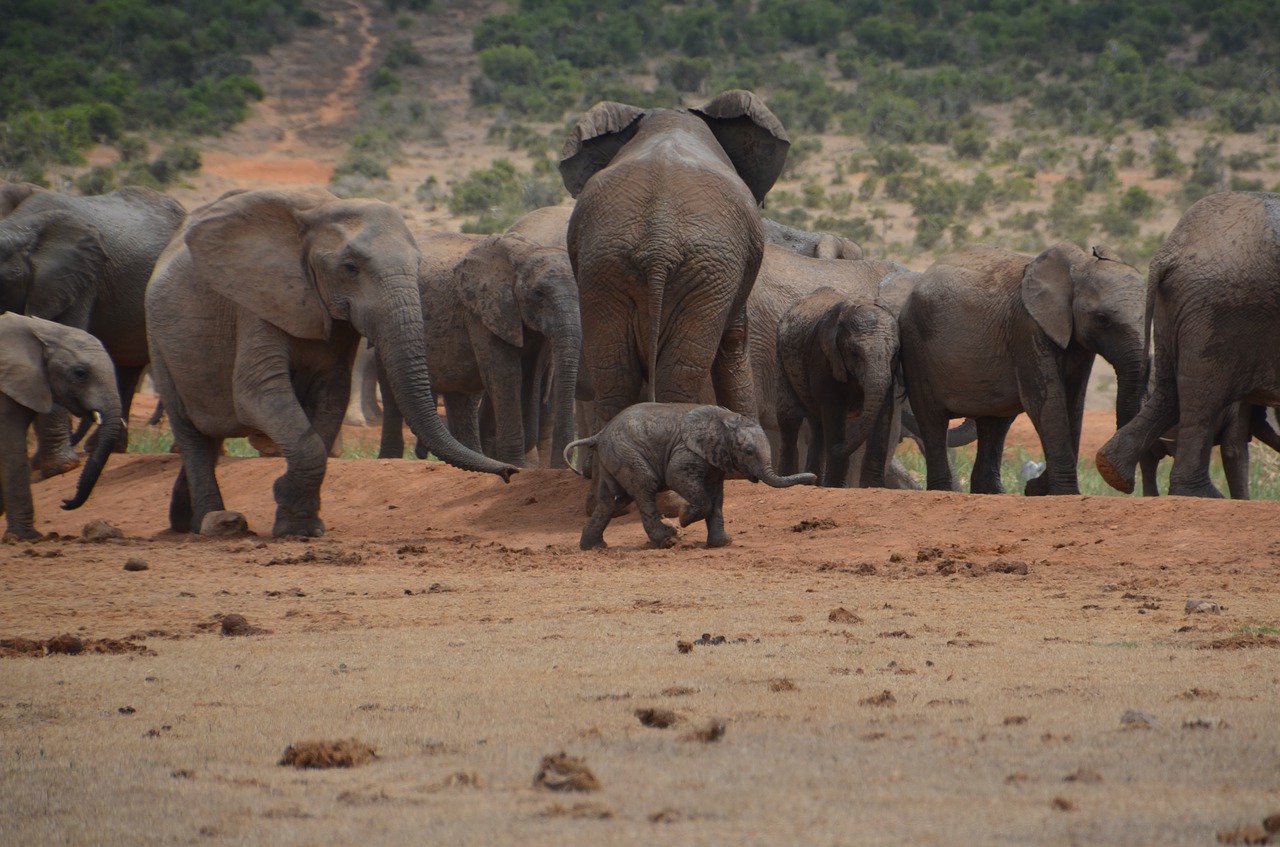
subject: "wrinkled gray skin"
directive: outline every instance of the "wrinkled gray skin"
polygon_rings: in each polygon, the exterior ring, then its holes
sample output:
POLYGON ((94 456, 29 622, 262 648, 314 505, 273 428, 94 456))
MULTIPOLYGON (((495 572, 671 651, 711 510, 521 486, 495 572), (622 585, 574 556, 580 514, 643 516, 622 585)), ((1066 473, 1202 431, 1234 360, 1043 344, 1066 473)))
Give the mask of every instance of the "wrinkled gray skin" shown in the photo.
POLYGON ((635 500, 649 541, 658 548, 674 545, 677 530, 662 520, 655 499, 660 492, 671 489, 688 503, 681 509, 680 524, 685 527, 699 520, 707 521, 707 547, 720 547, 731 543, 723 524, 723 482, 726 473, 740 473, 752 482, 762 481, 775 488, 815 482, 814 474, 777 475, 769 462, 769 444, 757 422, 718 406, 690 404, 639 403, 620 412, 595 435, 569 443, 565 453, 577 448, 594 449, 595 509, 584 528, 580 540, 581 549, 604 548, 603 531, 620 508, 635 500))
MULTIPOLYGON (((55 193, 30 184, 0 183, 0 309, 42 318, 88 331, 102 342, 113 362, 116 381, 126 419, 139 378, 148 361, 143 304, 144 291, 156 260, 185 217, 185 209, 173 199, 147 188, 126 187, 106 195, 85 197, 55 193)), ((31 463, 45 477, 68 471, 79 463, 70 443, 67 411, 59 407, 38 420, 39 447, 31 463)), ((122 431, 113 447, 122 452, 128 444, 122 431)))
POLYGON ((340 430, 349 395, 351 369, 361 335, 373 342, 391 375, 391 388, 416 435, 441 459, 463 469, 496 473, 506 479, 514 469, 459 445, 439 420, 423 351, 422 315, 417 283, 419 251, 398 210, 373 200, 341 200, 324 191, 264 191, 231 192, 192 214, 158 262, 146 296, 153 377, 168 413, 183 462, 170 505, 170 525, 176 531, 200 530, 207 513, 224 509, 214 470, 224 438, 263 434, 277 444, 286 461, 286 472, 272 486, 277 504, 273 535, 321 535, 320 494, 328 452, 340 430))
MULTIPOLYGON (((486 454, 513 465, 524 466, 526 454, 538 444, 544 393, 551 392, 553 425, 551 467, 561 467, 563 449, 573 435, 574 396, 582 342, 577 289, 565 249, 541 245, 517 234, 502 233, 473 242, 448 233, 420 239, 423 260, 419 276, 428 365, 444 400, 450 429, 461 442, 478 449, 481 443, 475 413, 480 394, 486 395, 493 413, 495 434, 486 454), (448 263, 464 244, 468 248, 450 268, 448 263)), ((399 417, 388 414, 384 419, 383 443, 390 455, 401 455, 393 441, 400 431, 399 417)))
MULTIPOLYGON (((830 287, 851 298, 868 302, 878 300, 881 279, 907 270, 893 261, 881 260, 831 261, 802 256, 777 245, 766 245, 760 271, 747 304, 751 360, 759 419, 774 448, 774 461, 783 466, 777 413, 779 372, 777 342, 779 321, 787 310, 806 295, 822 287, 830 287)), ((889 484, 904 487, 910 485, 910 477, 900 462, 890 462, 886 469, 877 462, 868 468, 868 483, 879 486, 889 484)), ((854 479, 860 483, 863 473, 860 469, 854 479)), ((861 469, 861 457, 857 456, 857 466, 861 469)), ((891 445, 895 438, 891 431, 889 437, 891 445)))
POLYGON ((697 402, 709 372, 718 403, 753 417, 756 413, 747 345, 745 306, 760 264, 765 239, 757 207, 781 171, 790 143, 778 119, 751 92, 730 90, 694 110, 643 109, 619 103, 601 102, 581 116, 564 148, 560 169, 567 189, 577 200, 569 224, 566 242, 579 287, 583 328, 583 361, 595 394, 597 415, 602 423, 641 398, 642 384, 649 382, 649 399, 671 402, 697 402))
POLYGON ((120 399, 115 380, 115 369, 100 341, 82 330, 9 312, 0 315, 0 514, 6 514, 8 532, 23 540, 41 537, 34 527, 34 513, 27 461, 27 432, 38 414, 48 414, 56 405, 82 417, 94 416, 102 421, 101 436, 82 469, 75 496, 62 504, 64 509, 76 509, 89 498, 118 434, 124 429, 120 399))
POLYGON ((825 232, 804 230, 782 224, 766 217, 762 217, 766 243, 780 246, 801 255, 822 259, 860 260, 865 258, 862 248, 855 242, 845 237, 825 232))
POLYGON ((1046 462, 1044 473, 1026 483, 1025 494, 1078 494, 1076 467, 1087 380, 1096 355, 1102 355, 1118 372, 1117 419, 1121 426, 1137 411, 1144 385, 1146 362, 1142 333, 1143 281, 1140 274, 1105 248, 1095 247, 1092 256, 1065 241, 1034 257, 979 244, 944 257, 923 273, 901 308, 900 327, 903 366, 909 399, 924 441, 929 489, 949 490, 953 484, 946 454, 946 429, 950 418, 968 416, 977 421, 978 447, 970 487, 974 493, 1001 493, 1000 463, 1005 437, 1016 414, 1027 412, 1040 438, 1046 462))
MULTIPOLYGON (((1267 416, 1268 407, 1241 402, 1229 406, 1222 416, 1213 444, 1218 446, 1229 493, 1233 499, 1250 499, 1249 484, 1249 442, 1254 438, 1280 453, 1280 436, 1271 425, 1267 416)), ((1141 460, 1144 496, 1159 496, 1157 476, 1158 464, 1163 458, 1175 456, 1179 429, 1176 425, 1159 438, 1141 460)))
POLYGON ((820 486, 844 487, 848 473, 850 454, 871 437, 871 445, 863 458, 861 485, 883 485, 889 438, 895 413, 894 395, 898 353, 898 322, 887 309, 871 301, 844 296, 834 288, 824 287, 803 297, 783 314, 777 329, 778 384, 777 395, 777 417, 781 435, 781 473, 793 473, 798 467, 798 438, 801 422, 808 422, 810 435, 805 471, 817 474, 820 486))
POLYGON ((1210 454, 1222 414, 1230 405, 1242 401, 1260 405, 1280 405, 1280 193, 1222 192, 1205 197, 1187 210, 1150 263, 1146 308, 1148 342, 1154 333, 1154 385, 1136 417, 1120 428, 1097 454, 1098 471, 1112 487, 1131 493, 1139 460, 1171 426, 1178 424, 1177 447, 1169 483, 1169 494, 1208 497, 1222 496, 1208 476, 1210 454))

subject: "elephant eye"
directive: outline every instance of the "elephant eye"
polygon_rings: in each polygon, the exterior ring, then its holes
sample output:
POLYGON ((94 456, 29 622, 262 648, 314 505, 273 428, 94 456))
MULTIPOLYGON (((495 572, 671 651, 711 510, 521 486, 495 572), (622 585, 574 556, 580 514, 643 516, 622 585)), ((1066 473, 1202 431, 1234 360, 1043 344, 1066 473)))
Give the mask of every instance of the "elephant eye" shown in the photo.
POLYGON ((80 383, 86 382, 89 377, 89 370, 83 366, 74 366, 71 370, 71 375, 74 381, 80 383))
POLYGON ((1093 314, 1093 320, 1097 327, 1104 329, 1110 326, 1111 320, 1107 314, 1100 312, 1093 314))
POLYGON ((341 268, 343 272, 350 276, 354 276, 358 270, 358 265, 353 261, 347 260, 341 263, 341 268))

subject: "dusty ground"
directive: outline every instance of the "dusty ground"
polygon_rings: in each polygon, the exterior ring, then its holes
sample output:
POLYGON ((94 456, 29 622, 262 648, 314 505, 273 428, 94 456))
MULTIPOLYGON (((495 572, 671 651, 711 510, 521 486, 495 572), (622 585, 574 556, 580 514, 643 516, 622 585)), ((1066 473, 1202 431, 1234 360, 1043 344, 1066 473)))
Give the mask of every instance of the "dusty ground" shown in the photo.
MULTIPOLYGON (((226 498, 262 536, 215 540, 169 534, 166 512, 177 456, 114 456, 91 501, 77 513, 56 508, 75 480, 58 478, 36 486, 37 526, 55 539, 0 546, 0 746, 0 844, 832 844, 1211 844, 1280 810, 1280 599, 1276 503, 1085 497, 1037 499, 894 491, 774 490, 735 481, 726 487, 729 548, 706 551, 702 526, 685 530, 676 549, 649 550, 634 515, 610 525, 607 552, 578 551, 585 483, 566 472, 522 471, 510 484, 431 463, 331 461, 323 496, 328 535, 312 541, 270 539, 276 459, 225 460, 220 475, 226 498), (90 543, 80 533, 95 518, 119 527, 123 537, 90 543), (559 774, 543 759, 563 752, 591 773, 559 774), (281 761, 354 764, 352 768, 300 770, 281 761)), ((183 202, 203 201, 229 186, 324 183, 356 93, 338 76, 309 93, 288 56, 262 61, 269 100, 236 136, 210 142, 205 171, 183 202)), ((330 55, 339 71, 367 57, 370 22, 361 4, 330 0, 342 44, 303 42, 290 49, 330 55)), ((462 121, 435 152, 444 173, 472 155, 462 121)), ((440 54, 459 49, 471 12, 447 3, 440 54)), ((1085 455, 1111 434, 1108 414, 1088 414, 1085 455)), ((449 64, 453 105, 466 77, 449 64)), ((1023 421, 1011 438, 1029 444, 1023 421)))
MULTIPOLYGON (((725 506, 732 547, 706 551, 701 525, 685 530, 676 549, 650 550, 634 515, 610 525, 607 552, 577 550, 585 483, 566 471, 522 471, 509 483, 431 463, 371 460, 331 461, 322 510, 330 531, 322 540, 200 539, 168 533, 165 505, 179 459, 168 455, 115 456, 89 504, 74 514, 56 508, 74 485, 65 476, 37 486, 38 526, 56 539, 0 546, 0 638, 0 734, 8 764, 0 773, 0 844, 656 843, 757 844, 1203 844, 1278 811, 1280 650, 1274 502, 1084 497, 1037 499, 896 491, 777 490, 731 481, 725 506), (351 740, 373 747, 377 757, 352 769, 302 770, 279 764, 290 745, 351 740), (563 752, 583 760, 599 789, 564 794, 534 785, 543 757, 563 752), (89 543, 78 536, 96 518, 120 528, 123 538, 89 543), (1123 723, 1129 709, 1147 713, 1152 725, 1123 723), (1206 600, 1220 611, 1187 612, 1188 600, 1206 600), (694 737, 722 721, 718 741, 694 737)), ((279 459, 237 459, 220 467, 224 494, 258 532, 269 532, 279 459)), ((1106 436, 1105 415, 1090 414, 1089 442, 1106 436)))

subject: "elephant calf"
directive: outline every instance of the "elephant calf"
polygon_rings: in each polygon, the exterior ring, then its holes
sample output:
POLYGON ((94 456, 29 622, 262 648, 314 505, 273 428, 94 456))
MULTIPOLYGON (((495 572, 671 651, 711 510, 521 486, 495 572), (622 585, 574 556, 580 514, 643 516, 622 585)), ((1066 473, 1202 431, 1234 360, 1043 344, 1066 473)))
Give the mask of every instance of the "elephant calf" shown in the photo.
POLYGON ((76 509, 87 500, 117 439, 125 430, 113 364, 99 339, 82 330, 11 312, 0 314, 0 514, 7 514, 7 532, 23 540, 41 536, 34 528, 34 515, 27 462, 27 433, 36 417, 60 406, 82 417, 91 416, 103 426, 95 450, 84 464, 75 496, 63 502, 63 509, 76 509))
POLYGON ((619 508, 635 500, 646 532, 654 547, 672 546, 677 531, 662 520, 656 503, 657 493, 672 489, 688 502, 679 515, 681 527, 703 519, 708 525, 707 547, 720 547, 731 543, 723 525, 723 483, 726 473, 737 471, 753 482, 762 481, 776 488, 817 481, 813 473, 778 476, 769 463, 770 448, 762 428, 754 421, 716 405, 644 403, 629 406, 609 421, 596 435, 571 442, 565 449, 566 463, 575 446, 596 450, 593 472, 596 488, 596 506, 581 535, 581 549, 604 548, 603 532, 619 508))

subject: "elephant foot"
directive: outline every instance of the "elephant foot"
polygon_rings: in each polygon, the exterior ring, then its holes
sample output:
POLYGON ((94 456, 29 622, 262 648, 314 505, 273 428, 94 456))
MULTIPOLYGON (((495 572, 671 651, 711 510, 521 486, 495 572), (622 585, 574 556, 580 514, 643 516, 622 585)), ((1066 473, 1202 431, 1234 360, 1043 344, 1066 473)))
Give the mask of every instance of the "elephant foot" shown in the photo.
POLYGON ((68 451, 55 457, 41 454, 37 451, 32 460, 31 465, 39 479, 47 479, 70 472, 81 466, 81 458, 72 451, 68 451))
POLYGON ((1223 499, 1222 493, 1210 482, 1195 484, 1178 483, 1171 477, 1168 492, 1170 496, 1187 496, 1218 499, 1223 499))
POLYGON ((43 534, 37 531, 32 526, 19 526, 9 525, 4 535, 5 540, 11 537, 21 541, 29 541, 38 540, 44 538, 43 534))
POLYGON ((725 547, 732 544, 731 537, 726 533, 721 532, 717 534, 708 534, 706 545, 707 548, 711 549, 725 547))
POLYGON ((274 537, 292 536, 311 537, 318 537, 323 535, 325 531, 325 526, 322 520, 317 516, 291 513, 282 507, 278 507, 272 533, 274 537))
POLYGON ((664 523, 661 527, 648 533, 650 543, 656 548, 669 548, 675 545, 678 533, 676 529, 664 523))
POLYGON ((1042 475, 1026 481, 1024 488, 1024 496, 1044 496, 1050 494, 1050 487, 1047 478, 1042 475))
POLYGON ((581 536, 579 545, 581 550, 606 549, 608 546, 604 540, 601 532, 592 532, 589 528, 584 530, 581 536))
POLYGON ((208 537, 234 537, 250 534, 246 518, 240 513, 228 510, 208 511, 202 518, 199 529, 199 534, 208 537))
POLYGON ((1133 470, 1131 466, 1127 475, 1123 473, 1111 460, 1107 453, 1107 444, 1097 452, 1095 459, 1096 467, 1101 477, 1107 484, 1123 493, 1129 494, 1133 492, 1135 483, 1133 470))

